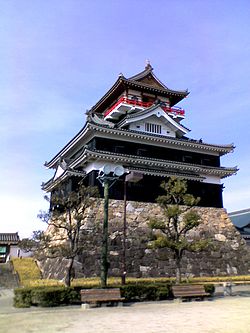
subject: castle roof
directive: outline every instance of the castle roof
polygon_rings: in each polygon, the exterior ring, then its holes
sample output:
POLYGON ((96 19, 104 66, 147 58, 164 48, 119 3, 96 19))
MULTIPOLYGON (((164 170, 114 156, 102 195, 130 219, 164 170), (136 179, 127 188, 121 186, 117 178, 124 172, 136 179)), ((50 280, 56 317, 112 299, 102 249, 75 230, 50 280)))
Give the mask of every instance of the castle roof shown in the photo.
POLYGON ((118 98, 124 91, 129 88, 134 89, 145 92, 152 93, 156 95, 162 96, 169 97, 170 101, 170 106, 175 105, 189 94, 188 90, 174 90, 170 89, 166 86, 157 78, 153 72, 152 66, 148 64, 145 69, 145 70, 129 78, 125 78, 121 73, 117 80, 104 96, 93 106, 91 110, 92 112, 101 113, 112 103, 114 99, 118 98))
POLYGON ((121 128, 110 127, 105 120, 100 120, 96 121, 98 118, 89 114, 88 120, 85 125, 72 140, 70 140, 66 146, 62 149, 49 162, 45 162, 45 166, 49 168, 55 168, 61 158, 69 158, 75 150, 76 153, 80 146, 84 147, 88 140, 95 136, 107 137, 111 136, 117 139, 121 138, 128 141, 132 140, 138 143, 153 144, 158 146, 191 151, 195 152, 216 154, 221 156, 233 151, 235 145, 231 144, 226 145, 210 144, 198 140, 183 138, 179 138, 167 137, 162 135, 143 132, 134 131, 121 128))
MULTIPOLYGON (((208 175, 224 178, 232 175, 236 173, 238 169, 235 167, 230 168, 222 167, 214 167, 174 161, 126 154, 121 154, 89 148, 85 147, 78 157, 69 162, 68 167, 73 170, 80 167, 84 167, 88 163, 95 160, 101 160, 110 163, 120 163, 130 171, 138 171, 147 170, 147 174, 164 177, 169 176, 178 176, 186 179, 197 180, 201 181, 208 175)), ((66 171, 63 174, 59 176, 55 184, 53 179, 43 185, 43 189, 48 191, 56 184, 67 177, 66 171)))

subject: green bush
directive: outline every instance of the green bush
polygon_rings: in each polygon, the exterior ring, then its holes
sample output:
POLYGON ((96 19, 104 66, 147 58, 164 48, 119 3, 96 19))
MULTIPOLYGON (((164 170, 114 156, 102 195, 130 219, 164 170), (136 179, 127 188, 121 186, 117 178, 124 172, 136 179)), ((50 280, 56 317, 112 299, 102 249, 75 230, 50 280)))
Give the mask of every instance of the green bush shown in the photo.
POLYGON ((173 298, 171 289, 170 285, 165 285, 163 286, 159 286, 159 288, 157 288, 157 294, 156 292, 157 298, 157 300, 164 300, 168 299, 173 298))
POLYGON ((212 284, 205 284, 204 287, 205 291, 211 295, 212 296, 214 294, 215 290, 215 286, 212 284))
POLYGON ((14 307, 28 307, 33 306, 50 307, 63 305, 76 304, 80 304, 80 290, 83 288, 77 287, 72 288, 68 288, 61 286, 57 287, 43 287, 23 288, 19 288, 15 289, 14 294, 14 307))
POLYGON ((166 284, 157 284, 151 285, 153 284, 127 284, 129 285, 120 286, 121 292, 121 297, 125 297, 126 301, 150 301, 167 299, 169 298, 171 294, 170 289, 170 285, 166 284))
POLYGON ((68 292, 67 288, 58 287, 48 288, 37 288, 32 290, 31 295, 31 300, 33 305, 37 305, 43 307, 48 307, 55 306, 64 305, 69 303, 68 296, 69 292, 68 292))
POLYGON ((30 288, 18 288, 14 290, 14 307, 21 308, 27 308, 31 306, 32 305, 31 296, 32 289, 30 288))
MULTIPOLYGON (((84 287, 78 286, 67 288, 62 286, 50 287, 44 287, 22 288, 15 289, 14 306, 17 307, 26 307, 35 306, 48 307, 73 304, 80 304, 80 289, 89 288, 91 287, 84 287)), ((150 284, 146 283, 134 284, 130 283, 130 284, 119 286, 117 285, 112 287, 120 287, 122 297, 124 297, 126 302, 141 301, 153 301, 164 300, 173 298, 172 292, 170 284, 162 283, 158 283, 150 284)), ((216 289, 212 283, 204 285, 206 291, 212 295, 216 289)))
MULTIPOLYGON (((56 287, 44 287, 22 288, 15 289, 14 304, 15 307, 26 307, 35 306, 48 307, 73 304, 78 304, 81 302, 80 297, 80 289, 85 289, 80 286, 72 287, 68 288, 60 286, 56 287)), ((125 298, 126 301, 146 301, 161 300, 169 298, 170 292, 170 286, 166 284, 156 284, 152 285, 148 284, 130 284, 128 285, 120 286, 121 292, 121 296, 125 298)))

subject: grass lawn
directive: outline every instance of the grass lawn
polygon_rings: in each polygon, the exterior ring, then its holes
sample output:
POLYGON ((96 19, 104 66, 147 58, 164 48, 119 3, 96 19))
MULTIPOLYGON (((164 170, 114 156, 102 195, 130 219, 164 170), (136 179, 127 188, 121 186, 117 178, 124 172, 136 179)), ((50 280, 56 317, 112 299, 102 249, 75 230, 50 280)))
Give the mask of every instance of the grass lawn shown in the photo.
MULTIPOLYGON (((13 258, 12 261, 15 270, 19 276, 21 286, 29 287, 42 286, 58 286, 63 285, 63 282, 58 280, 52 279, 43 279, 40 271, 34 259, 32 258, 13 258)), ((183 278, 181 281, 191 283, 221 283, 227 281, 238 283, 236 282, 250 283, 250 275, 243 276, 233 276, 203 277, 183 278)), ((176 278, 129 278, 129 276, 126 280, 127 283, 140 283, 144 282, 148 283, 167 282, 174 282, 176 278)), ((100 286, 100 278, 96 277, 91 278, 87 278, 75 279, 72 282, 72 286, 100 286)), ((109 277, 108 280, 108 285, 121 285, 121 277, 109 277)))

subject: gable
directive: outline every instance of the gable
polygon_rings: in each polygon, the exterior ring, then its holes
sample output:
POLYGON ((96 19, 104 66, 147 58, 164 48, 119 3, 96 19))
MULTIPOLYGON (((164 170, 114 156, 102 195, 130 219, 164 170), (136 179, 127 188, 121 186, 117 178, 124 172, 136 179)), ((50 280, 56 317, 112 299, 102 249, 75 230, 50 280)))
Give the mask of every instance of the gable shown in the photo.
POLYGON ((172 137, 176 137, 176 130, 175 130, 172 125, 172 128, 169 123, 163 122, 162 119, 158 118, 154 115, 144 119, 134 122, 129 125, 129 130, 131 130, 145 132, 167 136, 172 137))
POLYGON ((177 122, 170 116, 159 106, 154 106, 152 108, 138 112, 127 117, 120 123, 120 127, 127 127, 131 130, 133 130, 161 135, 173 137, 181 137, 186 134, 189 130, 177 122))
POLYGON ((156 88, 165 89, 165 87, 158 82, 150 73, 149 75, 141 79, 135 80, 138 82, 146 84, 156 88))

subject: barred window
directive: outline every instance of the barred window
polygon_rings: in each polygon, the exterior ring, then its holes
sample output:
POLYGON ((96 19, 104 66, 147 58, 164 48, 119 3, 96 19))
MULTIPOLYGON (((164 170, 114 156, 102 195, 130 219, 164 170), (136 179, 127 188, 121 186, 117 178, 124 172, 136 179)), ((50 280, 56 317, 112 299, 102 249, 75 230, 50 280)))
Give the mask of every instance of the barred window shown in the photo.
POLYGON ((153 133, 161 134, 161 125, 149 123, 145 123, 145 131, 153 133))

